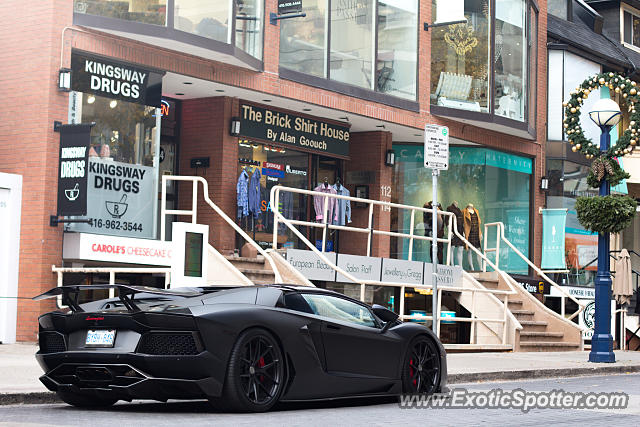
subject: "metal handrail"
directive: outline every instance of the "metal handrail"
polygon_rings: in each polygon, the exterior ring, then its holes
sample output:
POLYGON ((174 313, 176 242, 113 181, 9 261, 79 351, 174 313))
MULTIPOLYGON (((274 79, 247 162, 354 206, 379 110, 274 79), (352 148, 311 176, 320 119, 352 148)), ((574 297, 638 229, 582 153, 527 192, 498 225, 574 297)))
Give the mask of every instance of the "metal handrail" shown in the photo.
MULTIPOLYGON (((485 224, 485 232, 486 234, 489 226, 497 226, 497 246, 501 240, 506 244, 538 274, 552 286, 559 290, 563 295, 561 303, 561 315, 565 317, 565 309, 564 298, 568 297, 578 305, 578 310, 569 317, 568 320, 572 319, 585 309, 583 308, 587 307, 574 297, 572 296, 560 286, 548 277, 543 270, 538 267, 519 251, 504 235, 504 224, 499 222, 485 224)), ((495 259, 499 259, 499 253, 498 252, 495 259)))
MULTIPOLYGON (((278 223, 282 222, 310 249, 326 264, 352 282, 360 284, 360 300, 364 301, 365 297, 366 285, 392 286, 401 288, 400 303, 401 319, 408 318, 404 313, 404 291, 406 287, 421 289, 433 289, 433 285, 408 285, 404 283, 385 282, 359 279, 332 262, 296 228, 293 224, 314 227, 324 227, 323 233, 322 248, 326 248, 326 233, 328 229, 351 231, 361 233, 368 233, 367 256, 371 255, 371 244, 373 235, 392 235, 398 237, 410 239, 409 259, 411 259, 411 250, 414 239, 433 241, 434 237, 428 236, 417 236, 413 233, 414 229, 412 220, 409 233, 388 232, 373 229, 373 216, 374 206, 411 210, 411 219, 415 219, 415 212, 427 212, 433 215, 443 215, 449 217, 448 238, 438 238, 436 233, 435 241, 448 244, 447 266, 449 264, 452 232, 457 236, 500 274, 505 276, 485 255, 471 244, 457 229, 457 221, 453 221, 454 214, 446 211, 438 211, 436 207, 430 209, 426 208, 361 198, 332 194, 277 185, 271 188, 270 197, 271 209, 274 216, 273 235, 273 248, 277 249, 277 237, 278 223), (278 209, 280 197, 282 191, 324 198, 323 223, 286 219, 278 209), (328 198, 347 200, 369 205, 368 228, 332 225, 327 222, 328 198)), ((445 290, 460 292, 487 293, 497 295, 504 295, 503 307, 504 313, 502 319, 483 319, 475 317, 473 313, 471 318, 459 318, 469 322, 473 325, 477 322, 496 322, 504 324, 502 342, 506 343, 506 326, 508 317, 519 327, 519 323, 508 309, 508 295, 513 295, 517 293, 510 281, 504 276, 509 291, 489 289, 450 288, 438 285, 438 294, 445 290)), ((439 308, 434 306, 432 316, 421 317, 433 319, 434 314, 440 324, 439 308)), ((457 318, 451 318, 446 321, 456 321, 457 318)), ((437 328, 439 334, 440 328, 437 328)))
POLYGON ((269 254, 248 235, 209 198, 208 183, 204 178, 192 176, 184 176, 162 175, 162 182, 161 205, 161 240, 165 241, 166 215, 182 215, 191 216, 193 225, 197 223, 197 203, 198 183, 203 184, 203 200, 237 232, 267 260, 275 276, 276 283, 282 283, 282 278, 271 255, 269 254), (193 183, 192 194, 192 210, 166 210, 166 185, 168 181, 190 181, 193 183))

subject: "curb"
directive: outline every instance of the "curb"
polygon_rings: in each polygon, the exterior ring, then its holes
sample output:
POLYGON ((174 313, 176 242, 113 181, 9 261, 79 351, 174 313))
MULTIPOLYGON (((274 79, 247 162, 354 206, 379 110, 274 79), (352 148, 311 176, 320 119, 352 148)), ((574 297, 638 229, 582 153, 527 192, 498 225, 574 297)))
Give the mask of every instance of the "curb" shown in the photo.
MULTIPOLYGON (((587 367, 563 369, 544 369, 530 370, 469 373, 452 374, 448 376, 448 385, 479 382, 520 380, 525 379, 562 378, 600 375, 605 374, 624 374, 640 372, 640 365, 632 365, 630 366, 613 366, 587 367)), ((54 392, 45 392, 0 393, 0 406, 5 405, 30 404, 42 404, 61 403, 61 401, 54 392)))
POLYGON ((448 377, 448 384, 456 384, 505 380, 537 379, 544 378, 559 378, 589 376, 608 374, 620 374, 640 372, 640 365, 614 366, 585 367, 573 368, 539 369, 531 370, 509 371, 504 371, 477 373, 470 373, 450 374, 448 377))

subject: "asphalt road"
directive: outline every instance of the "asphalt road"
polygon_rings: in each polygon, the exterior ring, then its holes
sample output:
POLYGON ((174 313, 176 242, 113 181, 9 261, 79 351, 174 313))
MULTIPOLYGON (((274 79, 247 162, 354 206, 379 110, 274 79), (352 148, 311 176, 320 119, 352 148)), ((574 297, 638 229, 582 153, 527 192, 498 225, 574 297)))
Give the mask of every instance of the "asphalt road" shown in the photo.
POLYGON ((41 426, 57 425, 80 426, 126 426, 135 425, 174 426, 179 424, 189 426, 218 424, 240 426, 246 425, 315 426, 347 425, 351 426, 392 425, 453 425, 457 426, 498 425, 540 426, 546 424, 581 425, 640 425, 640 374, 615 375, 572 378, 456 385, 452 388, 464 388, 474 392, 498 389, 507 390, 521 389, 534 392, 561 390, 568 392, 624 392, 630 396, 628 409, 575 410, 567 409, 533 409, 525 413, 519 409, 494 409, 450 408, 444 409, 424 408, 400 409, 396 400, 352 401, 288 405, 266 414, 235 414, 219 413, 210 408, 207 402, 175 402, 163 403, 147 402, 119 403, 107 410, 80 410, 61 404, 0 406, 0 425, 41 426))

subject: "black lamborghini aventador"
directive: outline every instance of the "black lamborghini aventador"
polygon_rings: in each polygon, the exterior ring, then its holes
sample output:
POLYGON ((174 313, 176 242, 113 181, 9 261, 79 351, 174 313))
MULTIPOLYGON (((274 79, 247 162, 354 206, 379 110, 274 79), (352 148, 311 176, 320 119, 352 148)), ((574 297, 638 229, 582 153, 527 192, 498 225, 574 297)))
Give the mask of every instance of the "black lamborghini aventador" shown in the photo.
POLYGON ((338 293, 317 288, 281 285, 225 288, 190 288, 167 290, 137 286, 112 285, 60 286, 34 299, 60 297, 70 310, 47 313, 39 318, 39 352, 35 355, 45 374, 40 379, 48 389, 56 392, 63 401, 78 407, 109 406, 120 400, 145 399, 208 399, 217 407, 237 411, 266 411, 278 402, 411 393, 434 393, 446 388, 446 353, 440 342, 428 328, 415 323, 401 323, 396 314, 380 305, 372 307, 338 293), (80 291, 117 287, 118 298, 78 304, 80 291))

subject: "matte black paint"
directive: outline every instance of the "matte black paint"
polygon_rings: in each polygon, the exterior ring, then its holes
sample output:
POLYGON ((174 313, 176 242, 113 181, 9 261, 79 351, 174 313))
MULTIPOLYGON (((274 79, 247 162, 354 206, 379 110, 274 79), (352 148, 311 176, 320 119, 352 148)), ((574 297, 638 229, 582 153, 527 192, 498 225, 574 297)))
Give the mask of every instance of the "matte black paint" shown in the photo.
POLYGON ((132 312, 118 305, 118 299, 96 301, 83 305, 84 312, 70 313, 52 312, 39 317, 40 332, 56 330, 65 335, 68 351, 57 353, 37 353, 36 358, 46 374, 40 379, 48 389, 92 393, 98 396, 114 396, 120 399, 187 399, 217 397, 221 395, 231 350, 239 335, 249 328, 265 328, 276 337, 285 355, 287 384, 280 401, 294 401, 402 393, 401 365, 411 339, 419 335, 427 335, 433 339, 439 350, 442 368, 441 389, 446 387, 446 353, 438 339, 424 326, 413 323, 398 323, 381 334, 383 322, 378 319, 378 328, 366 327, 289 309, 284 307, 284 294, 301 292, 328 293, 361 304, 340 294, 320 289, 274 285, 235 288, 189 297, 174 295, 162 296, 145 294, 151 301, 138 294, 136 301, 140 311, 132 312), (127 387, 100 387, 55 382, 56 369, 72 369, 76 366, 106 367, 126 364, 146 378, 127 387), (147 331, 196 331, 205 349, 200 354, 187 356, 162 356, 135 353, 139 337, 147 331), (83 348, 86 330, 93 328, 114 328, 118 330, 114 348, 83 348))

